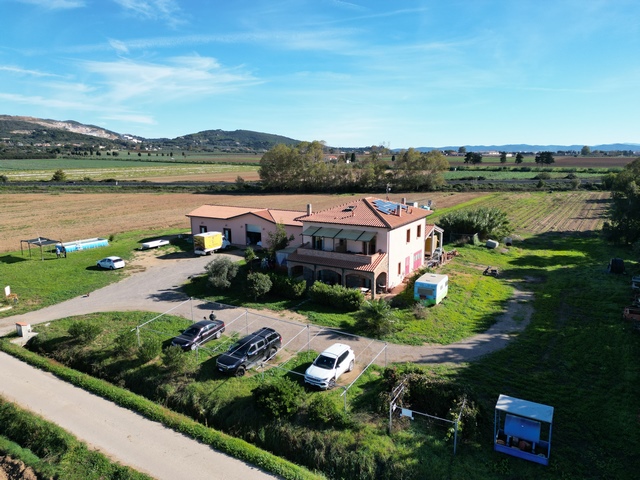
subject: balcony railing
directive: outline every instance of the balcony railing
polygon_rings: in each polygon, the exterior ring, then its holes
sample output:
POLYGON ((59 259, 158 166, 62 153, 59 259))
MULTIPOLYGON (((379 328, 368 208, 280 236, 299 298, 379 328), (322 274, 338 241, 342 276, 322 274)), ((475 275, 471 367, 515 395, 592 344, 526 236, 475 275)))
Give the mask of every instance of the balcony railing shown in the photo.
POLYGON ((296 254, 327 259, 328 258, 336 260, 340 260, 359 263, 363 265, 374 263, 381 253, 376 253, 371 255, 367 255, 360 253, 344 253, 333 251, 316 250, 308 246, 302 246, 297 249, 296 254))

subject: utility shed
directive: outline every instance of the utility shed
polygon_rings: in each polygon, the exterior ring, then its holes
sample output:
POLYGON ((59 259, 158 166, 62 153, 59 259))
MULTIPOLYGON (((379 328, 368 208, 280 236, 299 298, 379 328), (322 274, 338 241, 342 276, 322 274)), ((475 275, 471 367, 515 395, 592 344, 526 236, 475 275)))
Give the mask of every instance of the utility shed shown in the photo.
POLYGON ((544 465, 548 465, 551 447, 551 438, 554 408, 550 406, 516 398, 501 394, 495 407, 494 430, 494 450, 520 458, 544 465))
POLYGON ((427 305, 434 305, 440 303, 447 294, 448 292, 448 275, 442 275, 438 274, 426 273, 417 279, 414 286, 414 298, 415 300, 427 305))

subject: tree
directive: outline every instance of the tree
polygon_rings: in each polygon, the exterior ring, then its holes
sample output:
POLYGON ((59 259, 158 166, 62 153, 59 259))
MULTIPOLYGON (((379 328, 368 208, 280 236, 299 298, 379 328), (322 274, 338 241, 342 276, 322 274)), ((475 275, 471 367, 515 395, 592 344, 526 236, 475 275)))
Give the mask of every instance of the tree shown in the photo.
POLYGON ((603 231, 607 238, 613 241, 629 245, 638 245, 640 241, 640 157, 626 165, 623 171, 611 178, 606 179, 611 183, 612 197, 612 203, 609 213, 609 220, 604 224, 603 231))
POLYGON ((524 162, 523 161, 524 157, 522 153, 518 152, 516 156, 515 161, 516 164, 520 164, 524 162))
POLYGON ((245 251, 245 261, 248 266, 249 266, 251 272, 252 266, 254 261, 257 257, 253 248, 249 247, 247 247, 245 251))
POLYGON ((591 150, 589 146, 583 146, 581 150, 581 155, 584 156, 588 156, 591 154, 591 150))
POLYGON ((218 257, 210 262, 205 266, 205 270, 207 273, 209 283, 216 288, 229 288, 233 279, 236 277, 239 267, 237 263, 233 262, 230 258, 225 256, 226 257, 218 257))
POLYGON ((458 150, 458 154, 459 154, 463 155, 467 153, 466 148, 467 147, 461 146, 458 150))
POLYGON ((482 156, 480 153, 474 152, 467 152, 465 156, 465 159, 464 163, 478 164, 482 162, 482 156))
POLYGON ((57 169, 54 173, 51 179, 51 181, 56 182, 61 182, 65 181, 67 177, 65 172, 61 169, 57 169))
POLYGON ((284 224, 280 223, 276 223, 275 231, 268 232, 268 252, 271 258, 275 258, 276 251, 281 250, 287 247, 289 243, 289 240, 284 224))
POLYGON ((544 152, 540 152, 537 156, 536 154, 535 160, 536 164, 547 165, 551 164, 555 162, 552 152, 546 151, 544 152))
POLYGON ((420 190, 434 190, 445 183, 443 172, 449 170, 449 163, 445 156, 439 151, 435 150, 426 153, 410 148, 400 154, 395 170, 395 185, 401 190, 417 191, 420 190))
POLYGON ((249 292, 253 295, 255 300, 264 295, 270 291, 272 287, 272 282, 269 276, 265 274, 259 272, 250 273, 247 277, 247 288, 249 292))
POLYGON ((504 152, 500 152, 500 162, 504 164, 505 163, 507 162, 507 153, 503 151, 504 152))
POLYGON ((350 160, 351 158, 351 162, 356 162, 356 156, 355 152, 352 152, 351 155, 350 160))
POLYGON ((1 176, 0 174, 0 183, 4 183, 8 182, 9 179, 8 178, 6 175, 2 174, 1 176))
POLYGON ((492 237, 499 238, 510 235, 513 230, 507 215, 503 210, 493 207, 481 207, 476 209, 468 209, 460 210, 444 215, 438 219, 438 226, 449 232, 460 234, 472 235, 477 233, 481 239, 492 237))

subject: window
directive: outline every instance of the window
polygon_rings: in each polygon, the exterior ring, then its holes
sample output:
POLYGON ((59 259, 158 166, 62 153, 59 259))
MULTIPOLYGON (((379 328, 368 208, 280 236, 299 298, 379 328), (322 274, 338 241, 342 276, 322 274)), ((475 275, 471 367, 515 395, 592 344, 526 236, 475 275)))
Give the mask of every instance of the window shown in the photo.
POLYGON ((399 262, 398 265, 398 275, 401 275, 402 272, 401 267, 401 262, 399 262))
POLYGON ((421 225, 418 225, 417 228, 417 238, 420 239, 421 237, 421 225))
POLYGON ((406 242, 409 243, 411 239, 411 230, 409 229, 407 229, 406 234, 406 242))

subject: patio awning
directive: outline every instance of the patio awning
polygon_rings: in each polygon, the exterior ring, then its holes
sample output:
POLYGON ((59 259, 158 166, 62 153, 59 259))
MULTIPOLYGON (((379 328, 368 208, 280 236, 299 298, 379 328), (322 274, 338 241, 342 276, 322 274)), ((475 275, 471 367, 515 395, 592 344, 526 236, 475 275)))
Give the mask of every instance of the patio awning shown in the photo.
POLYGON ((376 236, 376 232, 363 232, 357 240, 359 241, 363 241, 367 242, 370 241, 376 236))
POLYGON ((322 227, 324 228, 319 228, 321 229, 312 235, 314 236, 326 238, 333 238, 339 233, 340 229, 327 227, 322 227))
POLYGON ((366 232, 363 231, 355 230, 343 229, 337 234, 335 238, 350 240, 356 240, 364 233, 366 232))
POLYGON ((304 236, 313 236, 319 229, 320 231, 320 227, 312 226, 311 226, 307 228, 302 232, 303 237, 304 236))

